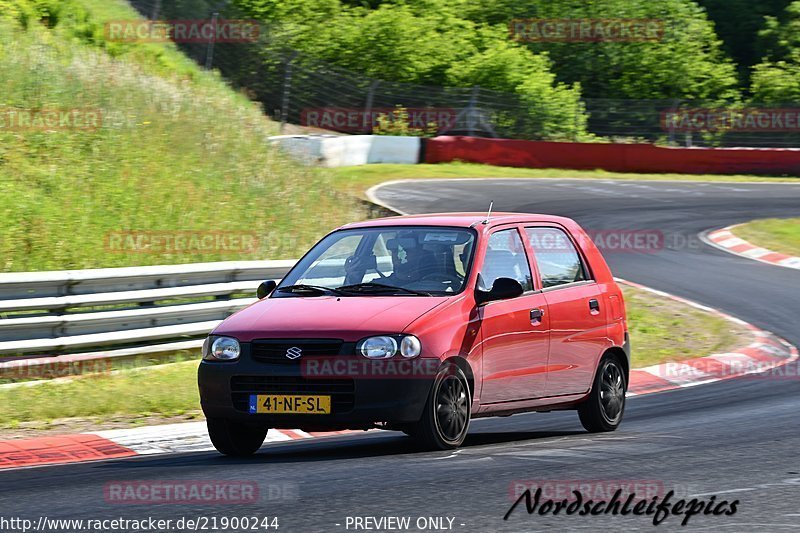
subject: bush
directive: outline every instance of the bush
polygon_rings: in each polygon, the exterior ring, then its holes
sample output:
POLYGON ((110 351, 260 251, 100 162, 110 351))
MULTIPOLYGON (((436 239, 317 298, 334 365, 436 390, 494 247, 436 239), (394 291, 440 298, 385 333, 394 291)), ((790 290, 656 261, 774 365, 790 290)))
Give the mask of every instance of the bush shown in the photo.
POLYGON ((400 106, 396 106, 395 110, 392 114, 380 113, 377 118, 378 123, 373 129, 372 134, 376 135, 391 136, 405 136, 428 137, 436 136, 437 128, 437 123, 430 123, 423 128, 416 128, 411 126, 409 122, 409 114, 406 108, 400 106))

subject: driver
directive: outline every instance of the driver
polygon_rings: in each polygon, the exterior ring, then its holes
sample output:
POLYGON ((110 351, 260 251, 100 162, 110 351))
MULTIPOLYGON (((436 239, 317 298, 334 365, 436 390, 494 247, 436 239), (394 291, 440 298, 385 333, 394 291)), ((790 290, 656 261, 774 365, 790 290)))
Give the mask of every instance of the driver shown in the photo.
POLYGON ((397 237, 387 242, 387 247, 391 253, 393 266, 393 272, 387 279, 402 284, 420 281, 438 271, 433 253, 424 249, 418 242, 416 234, 412 232, 399 232, 397 237))

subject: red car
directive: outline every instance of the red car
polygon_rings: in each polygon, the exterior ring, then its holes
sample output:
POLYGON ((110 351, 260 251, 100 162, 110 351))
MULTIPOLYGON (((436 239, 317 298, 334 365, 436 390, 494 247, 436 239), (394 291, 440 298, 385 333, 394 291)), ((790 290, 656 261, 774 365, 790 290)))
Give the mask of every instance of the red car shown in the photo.
POLYGON ((502 213, 491 216, 461 213, 386 218, 347 225, 322 238, 292 269, 278 285, 270 280, 259 286, 259 301, 224 320, 206 340, 198 377, 201 401, 213 445, 223 454, 242 456, 256 453, 270 428, 297 428, 308 431, 379 428, 403 431, 431 449, 452 449, 463 443, 471 418, 560 409, 577 409, 582 426, 592 432, 616 430, 623 416, 630 363, 629 342, 623 296, 601 254, 575 221, 554 216, 502 213))

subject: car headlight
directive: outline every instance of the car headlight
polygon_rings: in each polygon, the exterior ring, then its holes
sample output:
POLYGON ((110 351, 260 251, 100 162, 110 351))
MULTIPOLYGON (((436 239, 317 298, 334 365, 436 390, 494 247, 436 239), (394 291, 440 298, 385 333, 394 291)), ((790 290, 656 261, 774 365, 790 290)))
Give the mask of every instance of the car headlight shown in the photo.
POLYGON ((364 356, 371 359, 386 359, 394 356, 398 347, 397 342, 393 337, 385 336, 378 336, 365 339, 359 343, 358 348, 359 353, 364 356))
POLYGON ((203 359, 214 361, 230 361, 238 359, 241 353, 241 349, 237 339, 229 337, 209 337, 204 344, 203 359))
POLYGON ((412 335, 407 335, 401 340, 400 347, 400 352, 403 357, 408 358, 413 358, 419 356, 421 352, 421 344, 420 340, 416 337, 412 335))
POLYGON ((357 348, 358 353, 370 359, 388 359, 399 353, 404 357, 411 358, 419 356, 421 352, 421 344, 418 338, 410 335, 399 335, 397 336, 381 336, 371 337, 363 340, 358 343, 357 348))

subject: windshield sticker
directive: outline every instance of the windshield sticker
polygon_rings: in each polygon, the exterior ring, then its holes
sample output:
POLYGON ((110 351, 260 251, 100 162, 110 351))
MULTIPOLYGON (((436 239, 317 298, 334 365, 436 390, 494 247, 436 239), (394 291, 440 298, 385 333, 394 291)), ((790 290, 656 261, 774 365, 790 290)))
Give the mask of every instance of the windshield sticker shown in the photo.
POLYGON ((458 234, 454 232, 439 232, 435 233, 427 233, 424 238, 424 242, 436 242, 453 243, 457 242, 458 238, 458 234))

